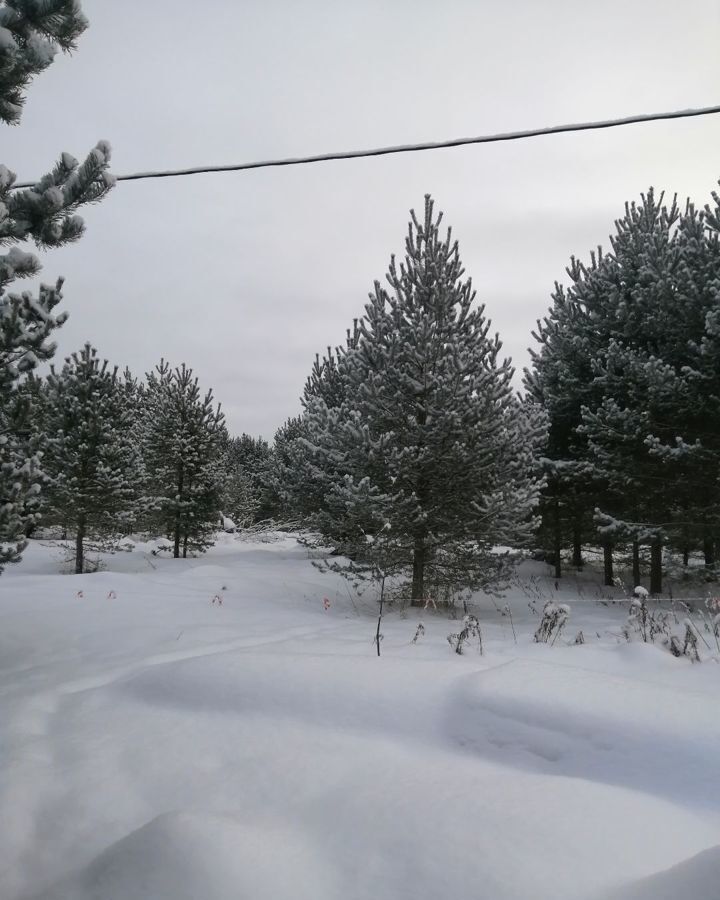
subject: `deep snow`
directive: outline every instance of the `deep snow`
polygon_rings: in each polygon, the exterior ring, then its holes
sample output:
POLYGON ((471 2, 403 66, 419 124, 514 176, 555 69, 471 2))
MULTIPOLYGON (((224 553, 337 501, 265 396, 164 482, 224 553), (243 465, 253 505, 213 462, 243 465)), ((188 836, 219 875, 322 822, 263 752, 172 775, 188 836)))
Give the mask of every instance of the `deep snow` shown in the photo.
POLYGON ((383 623, 382 658, 373 647, 375 601, 370 592, 357 599, 342 580, 316 571, 292 536, 261 543, 223 534, 218 545, 200 559, 178 561, 154 557, 148 544, 105 558, 107 571, 85 576, 59 575, 58 547, 34 541, 23 562, 0 577, 0 898, 57 900, 218 900, 222 898, 344 900, 434 900, 438 898, 660 900, 682 894, 692 900, 720 898, 720 706, 718 700, 720 666, 703 647, 704 663, 694 665, 653 646, 626 642, 618 635, 628 607, 598 602, 604 594, 589 580, 565 579, 557 592, 542 563, 523 563, 520 584, 508 594, 518 639, 489 598, 478 602, 486 653, 452 654, 445 637, 458 626, 443 614, 390 611, 383 623), (531 643, 538 618, 527 606, 551 597, 572 605, 571 623, 553 647, 531 643), (420 618, 427 632, 412 644, 420 618), (588 643, 570 643, 581 627, 588 643))

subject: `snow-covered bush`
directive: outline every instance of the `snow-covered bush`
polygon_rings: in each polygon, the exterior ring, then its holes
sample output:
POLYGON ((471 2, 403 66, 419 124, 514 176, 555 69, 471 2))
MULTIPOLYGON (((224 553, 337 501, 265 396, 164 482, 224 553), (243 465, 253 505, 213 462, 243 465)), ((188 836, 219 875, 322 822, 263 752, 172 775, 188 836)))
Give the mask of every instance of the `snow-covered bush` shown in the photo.
POLYGON ((641 587, 635 587, 635 596, 631 602, 627 622, 623 629, 623 633, 628 641, 632 640, 632 632, 641 636, 643 642, 652 644, 659 635, 669 638, 670 634, 670 628, 669 615, 665 612, 657 610, 651 611, 648 605, 648 591, 641 587))
POLYGON ((483 646, 482 633, 479 621, 476 616, 471 614, 465 616, 463 620, 463 629, 458 633, 454 633, 447 636, 447 641, 457 654, 462 655, 464 651, 465 644, 476 640, 478 652, 482 655, 483 651, 483 646))
POLYGON ((534 641, 537 643, 550 643, 554 644, 564 627, 570 616, 570 607, 566 604, 559 604, 552 601, 547 601, 544 606, 541 621, 534 635, 534 641))

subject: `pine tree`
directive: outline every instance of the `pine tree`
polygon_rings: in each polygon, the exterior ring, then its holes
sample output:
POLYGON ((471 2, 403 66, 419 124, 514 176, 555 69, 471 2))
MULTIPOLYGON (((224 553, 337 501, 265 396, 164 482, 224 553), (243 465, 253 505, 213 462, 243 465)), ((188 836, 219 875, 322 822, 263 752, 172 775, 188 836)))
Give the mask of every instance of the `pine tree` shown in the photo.
POLYGON ((224 510, 237 524, 246 526, 275 518, 279 511, 273 485, 273 450, 265 439, 244 434, 237 437, 227 437, 225 444, 225 467, 227 471, 226 496, 224 510))
POLYGON ((313 398, 321 398, 327 406, 332 408, 340 406, 345 398, 345 384, 342 373, 343 359, 345 355, 356 347, 359 335, 358 319, 354 319, 353 329, 347 329, 345 347, 339 346, 335 348, 328 347, 325 356, 321 357, 317 353, 310 375, 306 381, 302 399, 303 405, 307 406, 313 398))
MULTIPOLYGON (((526 374, 526 385, 532 397, 545 406, 551 422, 548 455, 560 476, 548 482, 552 491, 544 508, 557 534, 560 509, 574 519, 595 507, 612 516, 609 520, 599 515, 600 536, 607 549, 614 543, 632 540, 636 556, 640 542, 655 544, 662 539, 662 530, 647 526, 660 515, 655 501, 664 473, 653 473, 645 442, 649 425, 641 376, 656 344, 652 321, 663 290, 663 278, 651 274, 667 271, 672 234, 678 215, 675 205, 666 210, 650 190, 642 205, 626 204, 625 216, 617 221, 610 254, 598 249, 587 266, 573 257, 567 271, 572 283, 568 290, 556 285, 553 307, 534 335, 541 342, 541 350, 533 355, 533 372, 526 374)), ((606 551, 606 582, 610 573, 606 551)))
MULTIPOLYGON (((41 268, 37 257, 14 245, 31 240, 40 248, 60 247, 81 237, 85 226, 76 212, 81 205, 101 200, 114 183, 107 170, 111 147, 101 141, 82 165, 64 152, 53 170, 28 189, 15 189, 16 175, 4 165, 0 165, 0 247, 10 247, 0 258, 0 566, 20 560, 25 535, 37 521, 42 477, 36 446, 29 436, 32 431, 28 398, 20 398, 16 388, 40 362, 51 359, 56 349, 51 334, 67 317, 55 311, 62 298, 62 278, 53 287, 41 285, 37 294, 5 292, 12 281, 37 274, 41 268)), ((0 3, 0 122, 15 124, 20 120, 25 90, 33 76, 49 66, 58 48, 69 51, 87 25, 77 0, 16 0, 0 3)))
POLYGON ((296 522, 304 526, 309 525, 311 516, 319 511, 324 505, 324 478, 318 478, 311 457, 307 442, 309 432, 305 418, 298 416, 287 419, 274 435, 272 462, 269 475, 269 486, 277 517, 287 522, 296 522))
POLYGON ((261 439, 256 440, 244 434, 239 437, 232 437, 223 429, 221 443, 222 449, 221 453, 223 474, 222 503, 223 515, 231 519, 236 526, 246 528, 256 522, 256 518, 261 505, 261 489, 260 484, 271 453, 269 445, 261 439))
POLYGON ((427 196, 422 220, 411 214, 404 264, 392 258, 387 278, 391 291, 376 282, 354 340, 336 363, 343 385, 340 405, 330 406, 320 391, 306 398, 304 445, 308 451, 314 485, 323 495, 323 507, 314 517, 315 524, 343 553, 360 558, 369 537, 390 530, 394 552, 412 569, 412 599, 423 599, 427 585, 492 586, 502 569, 491 547, 523 541, 531 534, 539 486, 533 453, 543 432, 543 420, 515 397, 511 385, 513 371, 509 360, 500 360, 501 340, 489 336, 490 324, 476 300, 470 279, 465 280, 457 242, 439 233, 442 216, 434 217, 432 200, 427 196))
POLYGON ((139 510, 147 503, 138 494, 143 482, 140 449, 127 437, 131 433, 134 412, 116 369, 110 369, 106 360, 101 362, 95 349, 86 344, 83 350, 69 357, 59 374, 52 370, 42 396, 41 417, 44 440, 43 469, 49 481, 44 519, 48 522, 62 525, 75 534, 75 573, 84 572, 85 540, 92 536, 128 534, 136 520, 139 510))
POLYGON ((189 551, 203 551, 212 544, 211 534, 216 530, 222 502, 223 479, 222 450, 224 419, 219 407, 215 408, 211 390, 203 398, 193 371, 184 365, 173 370, 162 360, 154 371, 148 374, 144 402, 144 458, 149 480, 158 508, 158 524, 172 537, 175 557, 186 557, 189 551))
POLYGON ((33 77, 41 72, 51 64, 59 48, 68 53, 76 48, 76 41, 89 24, 82 12, 80 3, 75 0, 5 0, 0 6, 0 120, 8 124, 16 124, 20 119, 25 99, 25 91, 33 77))
POLYGON ((662 584, 662 548, 665 543, 687 552, 700 539, 711 546, 717 528, 718 472, 720 437, 717 427, 719 404, 717 355, 712 348, 707 328, 718 302, 718 241, 710 209, 699 214, 689 202, 682 214, 675 201, 667 208, 651 189, 639 204, 626 204, 625 215, 616 222, 610 253, 593 256, 590 267, 573 260, 568 271, 573 282, 567 292, 557 288, 554 307, 537 332, 542 345, 525 380, 534 398, 545 405, 551 420, 550 434, 561 437, 549 450, 558 466, 566 465, 588 497, 595 493, 596 520, 603 543, 633 543, 633 581, 639 582, 639 545, 646 542, 651 547, 651 590, 658 593, 662 584))

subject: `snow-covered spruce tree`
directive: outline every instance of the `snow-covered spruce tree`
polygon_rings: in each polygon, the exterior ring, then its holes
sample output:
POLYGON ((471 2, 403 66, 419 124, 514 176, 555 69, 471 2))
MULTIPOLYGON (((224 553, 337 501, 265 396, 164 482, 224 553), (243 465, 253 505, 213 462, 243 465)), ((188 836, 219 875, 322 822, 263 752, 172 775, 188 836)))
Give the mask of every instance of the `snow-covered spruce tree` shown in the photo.
MULTIPOLYGON (((572 547, 573 565, 582 565, 582 543, 596 533, 591 519, 598 495, 603 486, 588 455, 585 438, 576 431, 582 420, 582 407, 590 395, 592 384, 591 361, 597 349, 594 333, 588 333, 579 326, 583 311, 574 294, 556 283, 552 297, 553 305, 547 316, 538 322, 533 336, 542 346, 536 351, 531 349, 532 367, 524 372, 524 386, 528 397, 547 412, 549 423, 547 438, 542 454, 545 483, 540 502, 541 524, 538 535, 542 545, 550 552, 549 560, 554 564, 556 579, 562 576, 561 553, 567 547, 572 547)), ((574 258, 568 271, 571 277, 577 273, 580 265, 574 258)), ((603 259, 600 254, 592 257, 591 270, 603 259)))
POLYGON ((661 459, 671 458, 676 470, 682 473, 682 479, 676 486, 681 514, 674 524, 674 536, 687 561, 688 549, 699 548, 704 552, 706 568, 712 572, 716 561, 716 543, 720 538, 720 347, 718 326, 720 305, 720 195, 713 191, 713 206, 707 205, 700 213, 689 202, 678 224, 677 239, 679 263, 674 276, 674 288, 677 305, 672 344, 664 349, 664 361, 672 366, 680 383, 673 390, 673 410, 667 424, 681 415, 682 427, 677 434, 668 428, 664 439, 655 433, 648 441, 650 452, 661 459))
POLYGON ((387 277, 389 291, 377 281, 358 327, 357 339, 337 361, 343 387, 340 405, 330 406, 320 393, 306 398, 305 439, 316 486, 324 495, 324 507, 314 515, 314 525, 342 552, 361 559, 369 536, 390 530, 393 549, 412 570, 412 599, 422 600, 429 584, 479 587, 496 585, 502 566, 491 550, 495 544, 518 545, 531 535, 540 485, 534 455, 544 432, 544 419, 516 398, 511 387, 513 370, 508 360, 499 360, 500 338, 489 336, 490 325, 481 306, 475 306, 471 280, 465 280, 457 242, 439 232, 442 215, 434 216, 432 199, 427 195, 422 218, 411 212, 404 262, 398 265, 393 256, 387 277))
POLYGON ((225 461, 221 464, 223 471, 220 502, 222 517, 220 524, 224 527, 234 527, 245 530, 257 522, 256 518, 259 502, 251 481, 242 471, 229 466, 225 456, 225 461), (232 526, 228 525, 232 521, 232 526))
POLYGON ((172 370, 164 360, 148 375, 144 399, 143 424, 143 453, 149 484, 158 508, 157 525, 174 540, 174 558, 186 557, 189 551, 203 551, 212 544, 212 534, 216 530, 221 509, 224 471, 222 449, 224 425, 224 417, 219 407, 214 407, 212 391, 202 396, 194 372, 184 365, 172 370))
POLYGON ((713 353, 707 326, 718 303, 718 244, 710 209, 699 215, 689 203, 683 214, 674 202, 668 207, 650 190, 640 204, 627 204, 624 217, 617 221, 610 254, 599 253, 587 267, 574 260, 569 270, 573 284, 554 307, 541 330, 542 346, 534 360, 531 386, 547 408, 552 423, 568 428, 568 447, 575 466, 590 467, 588 483, 598 485, 596 518, 603 541, 633 542, 633 581, 639 582, 639 544, 648 543, 651 548, 651 590, 659 592, 662 582, 662 548, 664 541, 686 551, 702 539, 708 554, 717 525, 719 452, 717 355, 713 353))
MULTIPOLYGON (((276 432, 273 450, 273 490, 281 514, 287 521, 308 523, 311 516, 324 508, 325 482, 329 475, 326 464, 322 472, 318 470, 308 443, 309 434, 305 416, 291 418, 276 432)), ((355 346, 358 336, 358 321, 354 320, 354 329, 347 329, 345 346, 328 347, 323 358, 318 353, 304 387, 301 403, 305 411, 313 400, 320 399, 329 408, 339 407, 345 398, 345 384, 343 374, 343 356, 355 346)))
MULTIPOLYGON (((112 186, 113 180, 107 171, 111 150, 106 142, 100 142, 81 166, 68 154, 63 154, 54 169, 29 189, 15 190, 16 176, 7 166, 0 164, 0 247, 10 248, 0 255, 0 573, 5 563, 18 561, 24 545, 24 537, 37 520, 41 481, 37 446, 29 440, 30 405, 16 393, 19 382, 42 361, 50 359, 56 350, 50 336, 67 315, 54 313, 62 297, 60 280, 52 287, 41 284, 36 297, 29 292, 7 293, 7 287, 13 280, 36 275, 40 268, 38 258, 14 245, 31 240, 40 248, 60 247, 81 237, 84 222, 75 212, 81 205, 101 200, 112 186)), ((19 121, 27 87, 32 77, 48 67, 58 49, 70 51, 87 24, 77 0, 15 0, 0 3, 0 123, 15 124, 19 121)))
POLYGON ((354 319, 353 329, 347 329, 345 346, 339 346, 335 348, 327 347, 326 353, 322 358, 317 353, 311 372, 306 382, 303 393, 302 402, 305 408, 313 398, 321 398, 328 407, 339 407, 345 398, 345 382, 343 376, 343 359, 345 355, 356 347, 359 335, 358 319, 354 319))
POLYGON ((324 506, 324 479, 313 462, 307 442, 309 433, 306 420, 300 415, 289 419, 275 432, 269 483, 278 518, 286 522, 295 522, 305 525, 309 524, 311 516, 324 506))
MULTIPOLYGON (((682 471, 669 460, 649 451, 652 438, 665 440, 681 431, 685 416, 683 403, 678 404, 683 378, 681 370, 687 358, 685 324, 676 320, 684 316, 677 298, 676 275, 679 260, 677 230, 680 214, 675 201, 667 208, 651 189, 640 204, 627 204, 624 216, 616 222, 616 232, 611 239, 612 252, 605 258, 600 284, 604 292, 605 322, 602 347, 593 360, 594 402, 583 407, 581 431, 587 436, 590 451, 615 490, 600 510, 611 515, 614 521, 601 524, 603 534, 614 534, 617 522, 622 522, 622 531, 635 530, 635 554, 639 543, 651 544, 651 592, 662 590, 662 544, 672 538, 682 503, 682 471)), ((585 328, 592 328, 594 323, 587 321, 585 328)))
POLYGON ((633 546, 634 580, 639 580, 639 543, 651 541, 655 561, 661 533, 645 524, 663 517, 653 500, 661 496, 662 472, 653 473, 645 444, 648 425, 642 387, 631 378, 630 367, 637 376, 643 367, 633 364, 627 355, 652 344, 652 318, 662 281, 648 277, 652 271, 665 271, 670 239, 678 214, 675 206, 666 211, 651 192, 643 205, 626 204, 625 216, 616 222, 616 234, 610 238, 611 253, 593 252, 589 266, 573 258, 567 271, 572 283, 567 290, 556 285, 553 307, 534 335, 541 343, 540 351, 533 355, 533 373, 526 373, 526 387, 535 400, 545 406, 551 423, 548 453, 562 478, 548 481, 555 493, 544 506, 545 515, 557 529, 559 504, 571 505, 579 495, 590 506, 612 513, 612 521, 600 518, 600 537, 606 548, 606 582, 608 577, 608 548, 631 539, 633 546))
POLYGON ((224 443, 226 477, 225 488, 224 512, 239 525, 248 526, 252 524, 277 518, 279 512, 277 498, 274 488, 274 466, 273 451, 267 441, 260 437, 256 438, 246 434, 236 437, 227 437, 224 443))
POLYGON ((67 359, 60 373, 53 370, 47 379, 40 403, 42 428, 44 438, 43 471, 49 480, 43 519, 48 523, 61 525, 75 536, 75 573, 83 573, 85 542, 89 537, 127 535, 147 501, 140 496, 143 482, 141 457, 138 446, 128 438, 132 428, 134 411, 117 370, 110 368, 106 360, 101 362, 95 349, 88 345, 67 359))

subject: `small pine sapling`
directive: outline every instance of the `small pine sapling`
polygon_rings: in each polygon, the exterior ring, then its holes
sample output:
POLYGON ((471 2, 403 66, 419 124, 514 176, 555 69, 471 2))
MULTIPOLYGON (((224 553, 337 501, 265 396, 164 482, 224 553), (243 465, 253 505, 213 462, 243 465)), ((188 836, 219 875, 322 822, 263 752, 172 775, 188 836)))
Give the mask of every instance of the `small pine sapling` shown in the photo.
POLYGON ((414 636, 411 643, 415 644, 418 643, 419 638, 425 634, 424 624, 421 622, 419 622, 414 636))

